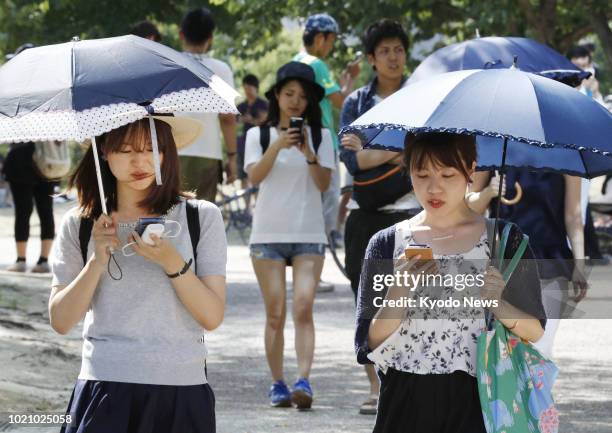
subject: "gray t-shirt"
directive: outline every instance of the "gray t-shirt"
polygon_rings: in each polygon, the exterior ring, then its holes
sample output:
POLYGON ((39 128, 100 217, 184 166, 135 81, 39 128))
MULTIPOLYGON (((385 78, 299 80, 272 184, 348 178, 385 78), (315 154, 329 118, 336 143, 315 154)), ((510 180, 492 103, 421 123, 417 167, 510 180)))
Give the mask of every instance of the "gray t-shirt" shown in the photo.
MULTIPOLYGON (((205 331, 188 312, 176 294, 172 285, 162 268, 138 255, 127 257, 117 250, 114 255, 123 273, 122 279, 116 282, 104 271, 84 320, 83 335, 82 364, 79 379, 167 385, 194 385, 206 383, 204 364, 207 352, 203 337, 205 331)), ((212 202, 198 201, 201 231, 197 251, 197 273, 199 277, 214 275, 226 276, 227 246, 223 221, 219 210, 212 202)), ((70 284, 82 270, 83 263, 79 242, 80 213, 75 207, 64 216, 54 247, 52 264, 53 286, 70 284)), ((166 219, 180 222, 181 228, 178 238, 168 238, 187 261, 194 256, 187 224, 184 200, 168 212, 166 219)), ((123 244, 137 225, 133 223, 119 223, 118 236, 123 244)), ((88 246, 88 259, 94 252, 93 238, 88 246)), ((168 224, 167 231, 176 231, 176 224, 168 224)), ((113 276, 119 272, 111 261, 113 276)))

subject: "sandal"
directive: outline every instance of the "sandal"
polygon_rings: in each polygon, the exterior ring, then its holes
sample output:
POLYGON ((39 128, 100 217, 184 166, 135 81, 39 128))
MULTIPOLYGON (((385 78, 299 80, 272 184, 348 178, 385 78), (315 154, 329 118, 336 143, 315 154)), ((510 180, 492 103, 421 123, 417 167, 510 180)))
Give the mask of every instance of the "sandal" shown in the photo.
POLYGON ((361 404, 360 408, 359 413, 365 415, 375 415, 377 414, 377 410, 378 398, 376 397, 370 397, 365 401, 361 404))

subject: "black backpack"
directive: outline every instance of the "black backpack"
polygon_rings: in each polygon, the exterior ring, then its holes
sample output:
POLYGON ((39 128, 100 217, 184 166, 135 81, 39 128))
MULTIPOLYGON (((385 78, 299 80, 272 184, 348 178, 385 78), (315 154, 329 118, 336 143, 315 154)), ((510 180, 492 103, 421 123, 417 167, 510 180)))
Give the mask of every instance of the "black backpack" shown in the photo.
MULTIPOLYGON (((265 125, 260 127, 260 144, 262 148, 262 155, 266 151, 270 143, 270 125, 265 125)), ((311 128, 311 134, 312 136, 314 153, 317 154, 322 140, 322 133, 320 128, 311 128)))
POLYGON ((399 165, 385 163, 381 165, 367 170, 363 170, 355 173, 353 180, 353 198, 358 204, 361 209, 368 211, 374 211, 382 207, 393 203, 403 196, 412 191, 412 185, 407 170, 399 165))
MULTIPOLYGON (((194 262, 194 266, 197 270, 197 246, 200 235, 200 226, 198 206, 196 200, 186 200, 186 212, 188 229, 190 236, 192 246, 194 262)), ((83 263, 87 263, 88 244, 90 239, 93 226, 93 218, 82 218, 80 222, 79 231, 79 240, 83 263)))

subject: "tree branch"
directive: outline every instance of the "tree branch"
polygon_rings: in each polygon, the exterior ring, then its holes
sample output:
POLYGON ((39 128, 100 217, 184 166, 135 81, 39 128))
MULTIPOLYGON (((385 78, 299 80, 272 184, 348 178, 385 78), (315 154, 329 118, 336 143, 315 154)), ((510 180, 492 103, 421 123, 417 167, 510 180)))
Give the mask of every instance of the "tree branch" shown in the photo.
POLYGON ((612 31, 608 23, 608 19, 605 14, 594 13, 589 16, 593 29, 597 35, 600 41, 607 60, 608 66, 612 68, 612 31))
POLYGON ((575 29, 571 32, 566 34, 559 38, 555 44, 550 46, 556 49, 564 55, 573 45, 577 44, 580 39, 588 34, 593 31, 592 25, 586 25, 575 29))

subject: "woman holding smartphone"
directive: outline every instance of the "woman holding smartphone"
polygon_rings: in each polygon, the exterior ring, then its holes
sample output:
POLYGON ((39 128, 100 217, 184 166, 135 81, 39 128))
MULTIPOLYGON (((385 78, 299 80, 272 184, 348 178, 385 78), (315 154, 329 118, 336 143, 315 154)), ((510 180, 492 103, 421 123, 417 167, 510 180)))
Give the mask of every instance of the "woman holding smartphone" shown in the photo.
POLYGON ((53 279, 49 305, 50 324, 56 332, 66 335, 84 316, 82 362, 80 371, 67 411, 73 421, 61 429, 66 433, 143 432, 198 433, 215 431, 214 395, 207 381, 204 367, 207 351, 203 334, 219 326, 224 318, 225 292, 226 238, 220 210, 213 204, 203 201, 192 202, 199 218, 200 231, 195 255, 188 228, 187 200, 190 196, 181 192, 177 147, 185 146, 198 136, 201 127, 192 119, 156 116, 155 123, 159 146, 163 185, 156 185, 149 119, 139 120, 98 137, 100 165, 110 215, 103 214, 97 185, 93 151, 91 146, 70 180, 70 186, 77 189, 80 205, 65 214, 54 249, 52 267, 53 279), (165 222, 175 221, 182 229, 173 239, 151 235, 151 243, 145 243, 135 230, 139 218, 163 217, 165 222), (121 247, 131 242, 134 255, 125 257, 121 247), (83 230, 87 221, 92 221, 90 234, 83 230))
MULTIPOLYGON (((431 288, 420 286, 413 292, 406 286, 393 285, 381 291, 376 284, 381 279, 376 275, 402 273, 443 275, 454 269, 466 269, 475 282, 482 278, 482 298, 498 301, 498 307, 490 309, 496 318, 520 337, 534 342, 543 335, 544 317, 536 265, 530 261, 533 257, 529 247, 506 286, 498 271, 487 263, 491 257, 486 218, 468 208, 464 195, 476 167, 476 145, 472 136, 443 133, 407 135, 404 162, 409 169, 414 191, 423 211, 412 218, 381 231, 372 237, 366 252, 359 290, 356 338, 356 349, 359 363, 374 363, 381 379, 381 386, 375 432, 485 433, 476 379, 477 337, 485 327, 484 310, 454 311, 416 310, 409 307, 375 306, 375 298, 382 296, 386 301, 397 300, 410 295, 432 296, 431 288), (427 250, 408 259, 409 246, 427 243, 435 260, 422 260, 427 250)), ((514 225, 510 233, 506 257, 513 254, 522 238, 520 230, 514 225)), ((436 299, 461 295, 463 287, 456 286, 436 287, 436 299)), ((500 234, 506 223, 500 221, 500 234)))
POLYGON ((332 171, 335 167, 331 131, 322 128, 319 102, 324 97, 324 89, 316 83, 314 72, 310 66, 299 62, 291 62, 278 69, 276 82, 266 94, 270 102, 266 125, 252 128, 247 132, 245 152, 245 169, 252 184, 260 186, 250 242, 250 249, 253 266, 264 300, 266 312, 265 343, 266 354, 273 381, 269 394, 271 406, 288 408, 293 403, 300 409, 311 408, 313 397, 309 376, 314 354, 315 339, 313 317, 313 306, 316 289, 322 270, 326 240, 322 208, 321 193, 328 188, 332 171), (295 329, 295 347, 298 364, 298 376, 291 393, 285 382, 283 370, 284 330, 286 314, 286 268, 292 265, 293 277, 293 317, 295 329), (298 117, 304 119, 306 126, 295 128, 299 123, 298 117))

